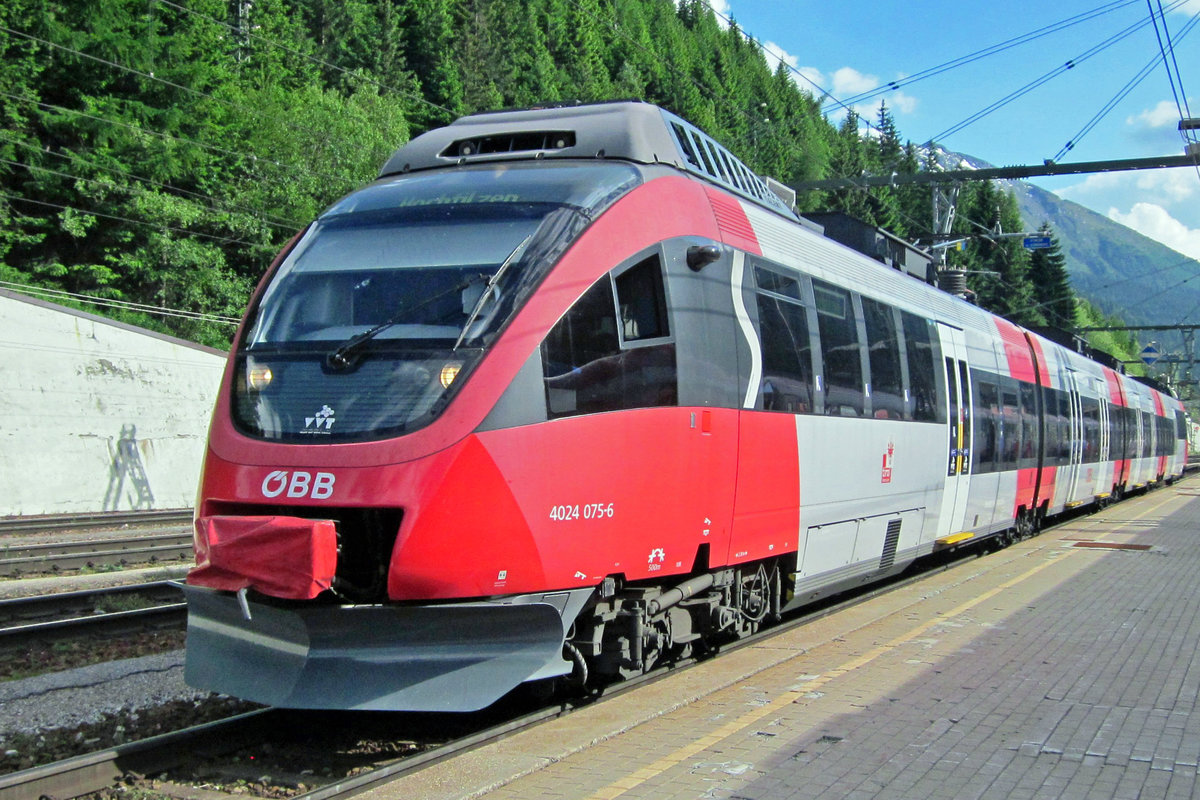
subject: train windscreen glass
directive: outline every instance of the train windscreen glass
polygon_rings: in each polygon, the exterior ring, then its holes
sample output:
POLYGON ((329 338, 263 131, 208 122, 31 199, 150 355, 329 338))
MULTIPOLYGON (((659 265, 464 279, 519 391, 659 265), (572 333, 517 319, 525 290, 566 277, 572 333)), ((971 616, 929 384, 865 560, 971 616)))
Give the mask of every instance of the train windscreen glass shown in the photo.
POLYGON ((509 165, 436 172, 382 181, 345 198, 320 217, 279 267, 255 309, 238 350, 233 416, 242 432, 268 439, 314 443, 378 438, 421 427, 434 419, 492 341, 565 249, 597 214, 640 181, 637 171, 626 165, 610 163, 582 165, 509 165))

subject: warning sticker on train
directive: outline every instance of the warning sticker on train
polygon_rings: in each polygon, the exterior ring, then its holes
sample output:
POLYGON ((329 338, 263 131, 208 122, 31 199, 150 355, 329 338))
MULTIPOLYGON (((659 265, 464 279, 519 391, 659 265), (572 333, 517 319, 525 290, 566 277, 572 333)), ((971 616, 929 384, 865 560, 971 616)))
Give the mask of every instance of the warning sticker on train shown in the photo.
POLYGON ((881 483, 887 484, 891 482, 892 476, 892 468, 894 453, 894 443, 889 441, 886 451, 883 455, 881 478, 881 483))

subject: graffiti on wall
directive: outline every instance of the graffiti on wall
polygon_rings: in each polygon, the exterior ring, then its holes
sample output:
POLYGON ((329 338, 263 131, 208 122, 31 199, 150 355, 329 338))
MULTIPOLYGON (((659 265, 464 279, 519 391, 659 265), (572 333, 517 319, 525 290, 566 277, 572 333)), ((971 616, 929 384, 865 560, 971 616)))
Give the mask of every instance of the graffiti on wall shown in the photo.
POLYGON ((120 510, 123 498, 127 499, 129 510, 153 509, 154 497, 147 477, 140 447, 136 437, 136 426, 132 424, 122 425, 121 433, 115 444, 110 440, 110 453, 111 457, 109 483, 104 500, 103 508, 107 511, 120 510))

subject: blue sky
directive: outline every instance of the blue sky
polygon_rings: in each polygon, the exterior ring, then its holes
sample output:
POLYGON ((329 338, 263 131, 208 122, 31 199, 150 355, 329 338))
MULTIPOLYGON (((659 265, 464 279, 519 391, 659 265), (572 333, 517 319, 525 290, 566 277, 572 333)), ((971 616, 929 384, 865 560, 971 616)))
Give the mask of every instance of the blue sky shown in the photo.
MULTIPOLYGON (((816 95, 822 89, 841 100, 896 83, 899 87, 854 105, 862 116, 873 121, 881 98, 888 104, 903 138, 919 143, 935 137, 941 145, 1000 166, 1040 163, 1051 158, 1062 163, 1183 154, 1184 143, 1177 128, 1180 115, 1167 72, 1160 62, 1120 100, 1116 97, 1160 52, 1147 0, 1060 0, 1054 3, 1014 0, 998 3, 928 0, 918 3, 870 0, 708 0, 717 12, 733 19, 772 54, 797 70, 796 82, 816 95), (996 49, 963 65, 941 69, 952 61, 996 49), (995 103, 1000 107, 974 122, 952 130, 995 103), (1113 108, 1097 122, 1093 119, 1110 103, 1113 108), (1077 142, 1069 152, 1059 154, 1069 141, 1077 142), (1030 41, 1000 46, 1020 37, 1030 41)), ((1036 184, 1142 232, 1193 258, 1200 258, 1200 171, 1194 168, 1173 169, 1033 179, 1036 184)), ((1200 0, 1162 0, 1183 91, 1193 117, 1200 117, 1200 23, 1191 31, 1184 27, 1200 14, 1200 0)), ((844 112, 832 103, 827 114, 836 122, 844 112)))

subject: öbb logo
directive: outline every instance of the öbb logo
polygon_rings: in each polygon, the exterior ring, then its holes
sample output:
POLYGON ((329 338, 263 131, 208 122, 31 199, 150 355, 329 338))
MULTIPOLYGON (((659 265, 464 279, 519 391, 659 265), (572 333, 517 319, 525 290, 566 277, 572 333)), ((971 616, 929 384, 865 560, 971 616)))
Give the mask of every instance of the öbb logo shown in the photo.
POLYGON ((278 497, 286 491, 286 497, 293 498, 307 497, 313 499, 326 499, 332 496, 336 478, 334 474, 325 472, 312 473, 301 471, 276 470, 269 473, 262 482, 261 489, 263 496, 270 498, 278 497))

